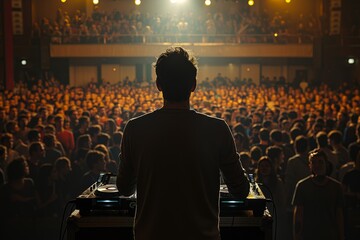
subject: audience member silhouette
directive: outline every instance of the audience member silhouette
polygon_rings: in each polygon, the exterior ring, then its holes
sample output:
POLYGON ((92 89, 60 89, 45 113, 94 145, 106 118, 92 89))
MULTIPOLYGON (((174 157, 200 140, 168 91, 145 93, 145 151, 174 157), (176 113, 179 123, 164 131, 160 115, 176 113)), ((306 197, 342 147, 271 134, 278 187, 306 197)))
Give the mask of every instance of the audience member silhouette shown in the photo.
POLYGON ((6 170, 7 176, 7 181, 4 186, 0 190, 0 231, 4 237, 4 239, 24 239, 30 236, 36 236, 35 226, 36 200, 36 194, 33 180, 27 177, 29 174, 29 167, 26 160, 23 158, 18 158, 11 161, 8 165, 6 170))
POLYGON ((344 240, 344 228, 343 209, 344 205, 343 196, 343 192, 341 184, 337 181, 330 177, 326 176, 326 168, 327 154, 322 150, 318 149, 310 153, 309 162, 312 175, 298 182, 295 191, 292 203, 294 206, 294 239, 297 240, 304 239, 308 240, 329 239, 344 240))

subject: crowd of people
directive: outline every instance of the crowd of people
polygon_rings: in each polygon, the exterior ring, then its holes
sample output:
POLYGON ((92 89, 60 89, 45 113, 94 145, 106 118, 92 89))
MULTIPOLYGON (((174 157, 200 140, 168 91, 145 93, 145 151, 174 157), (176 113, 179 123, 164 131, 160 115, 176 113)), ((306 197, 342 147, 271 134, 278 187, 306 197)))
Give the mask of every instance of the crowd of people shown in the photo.
MULTIPOLYGON (((117 173, 122 133, 128 120, 155 110, 162 106, 162 96, 153 82, 141 86, 133 82, 120 83, 115 85, 90 83, 85 87, 70 87, 54 80, 48 81, 40 81, 30 87, 23 83, 17 84, 14 90, 4 90, 0 96, 0 223, 1 231, 16 239, 25 236, 37 236, 37 239, 49 239, 57 237, 59 224, 65 204, 76 197, 97 180, 101 172, 117 173)), ((212 81, 203 82, 191 97, 191 107, 199 112, 224 119, 231 128, 241 161, 248 174, 254 174, 256 181, 268 187, 262 189, 265 195, 272 198, 277 210, 277 239, 291 239, 292 203, 297 204, 301 199, 300 194, 293 200, 297 183, 316 171, 309 164, 309 156, 313 167, 316 162, 309 153, 314 150, 325 154, 326 174, 342 183, 346 208, 359 208, 360 198, 360 99, 359 88, 349 87, 345 85, 333 90, 326 85, 304 89, 283 84, 276 85, 230 84, 232 80, 220 82, 219 76, 212 81)), ((352 239, 353 230, 350 223, 345 220, 345 229, 348 239, 352 239)), ((270 204, 269 208, 272 214, 274 209, 270 204)))
POLYGON ((95 8, 91 15, 87 14, 78 10, 73 15, 58 8, 54 19, 42 18, 40 22, 33 23, 33 34, 34 38, 45 37, 50 37, 53 44, 70 43, 134 43, 157 42, 217 42, 240 43, 284 43, 288 42, 299 43, 306 41, 311 42, 313 36, 319 32, 319 23, 317 19, 309 14, 301 14, 295 18, 288 12, 281 13, 277 12, 270 14, 265 11, 258 13, 251 13, 247 11, 243 11, 231 14, 223 12, 218 12, 196 13, 189 11, 176 14, 163 14, 159 15, 139 12, 139 11, 127 13, 116 10, 110 13, 95 8))

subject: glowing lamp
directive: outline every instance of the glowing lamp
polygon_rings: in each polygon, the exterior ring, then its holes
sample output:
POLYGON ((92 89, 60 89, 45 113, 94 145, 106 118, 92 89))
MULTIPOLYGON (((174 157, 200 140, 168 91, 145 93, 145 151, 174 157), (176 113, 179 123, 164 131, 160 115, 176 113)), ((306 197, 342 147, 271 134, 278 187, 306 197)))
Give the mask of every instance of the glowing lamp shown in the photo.
POLYGON ((348 58, 348 64, 349 64, 351 65, 355 63, 355 59, 353 58, 348 58))

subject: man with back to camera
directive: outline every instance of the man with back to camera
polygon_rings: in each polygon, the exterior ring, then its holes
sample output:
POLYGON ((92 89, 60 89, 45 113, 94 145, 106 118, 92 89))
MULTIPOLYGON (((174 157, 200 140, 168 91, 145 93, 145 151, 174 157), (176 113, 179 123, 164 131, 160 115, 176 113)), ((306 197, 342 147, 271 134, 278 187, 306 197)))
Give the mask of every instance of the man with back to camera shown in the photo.
POLYGON ((205 115, 190 109, 189 97, 196 87, 196 78, 197 70, 196 59, 181 47, 169 48, 159 56, 155 65, 157 78, 156 83, 158 90, 162 92, 164 100, 163 107, 153 112, 131 120, 126 125, 121 146, 120 165, 117 180, 117 186, 120 194, 128 196, 137 191, 137 207, 134 225, 135 240, 169 239, 176 240, 220 240, 219 221, 219 202, 220 172, 231 194, 236 197, 245 198, 249 191, 249 183, 242 168, 229 127, 223 120, 205 115))

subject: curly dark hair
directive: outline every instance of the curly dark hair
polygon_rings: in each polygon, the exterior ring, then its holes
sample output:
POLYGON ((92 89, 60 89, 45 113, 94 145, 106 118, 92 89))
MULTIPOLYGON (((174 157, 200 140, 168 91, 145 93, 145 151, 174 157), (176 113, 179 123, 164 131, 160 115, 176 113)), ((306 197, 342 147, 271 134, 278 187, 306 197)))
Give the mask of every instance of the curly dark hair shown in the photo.
POLYGON ((157 77, 156 81, 158 87, 163 93, 164 99, 170 101, 175 102, 179 102, 184 101, 189 99, 191 93, 196 85, 197 65, 197 61, 195 57, 182 47, 175 47, 173 48, 168 48, 165 52, 161 54, 154 65, 157 77))

